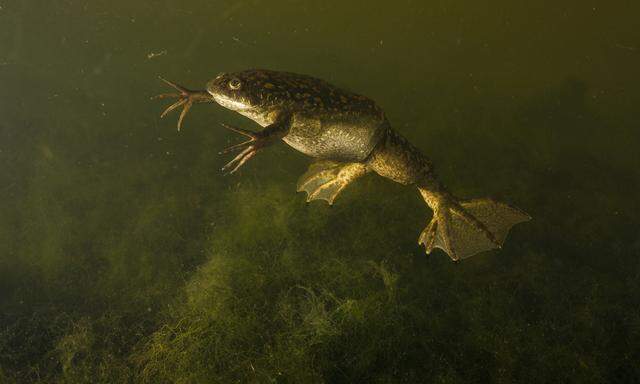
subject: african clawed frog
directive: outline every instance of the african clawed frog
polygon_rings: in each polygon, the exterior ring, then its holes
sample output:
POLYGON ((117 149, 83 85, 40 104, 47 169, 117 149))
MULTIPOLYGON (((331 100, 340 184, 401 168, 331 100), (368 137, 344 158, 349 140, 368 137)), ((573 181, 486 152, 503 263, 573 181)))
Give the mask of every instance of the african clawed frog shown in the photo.
POLYGON ((483 251, 501 247, 511 227, 516 224, 530 219, 529 215, 516 208, 490 199, 458 200, 436 179, 431 164, 425 156, 398 133, 392 129, 381 108, 371 99, 334 86, 320 79, 293 73, 255 69, 231 73, 222 73, 207 83, 206 90, 193 91, 163 79, 179 93, 161 94, 159 98, 175 97, 179 99, 164 111, 162 117, 175 108, 183 107, 178 123, 179 130, 184 117, 193 103, 213 102, 248 117, 264 128, 255 132, 223 124, 224 127, 247 137, 246 141, 227 148, 222 153, 239 151, 238 155, 223 167, 223 171, 235 172, 259 151, 281 139, 295 149, 315 159, 307 172, 298 180, 298 190, 307 192, 307 201, 322 199, 332 204, 337 195, 351 182, 371 171, 404 185, 416 185, 425 202, 434 212, 433 217, 419 236, 418 243, 424 245, 428 254, 436 247, 443 249, 455 262, 483 251))

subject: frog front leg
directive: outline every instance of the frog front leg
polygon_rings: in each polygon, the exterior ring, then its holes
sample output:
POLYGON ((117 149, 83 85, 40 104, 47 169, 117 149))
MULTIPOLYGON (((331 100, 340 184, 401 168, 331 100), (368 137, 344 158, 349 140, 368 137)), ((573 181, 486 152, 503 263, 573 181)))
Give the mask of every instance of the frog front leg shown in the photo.
POLYGON ((222 168, 223 172, 230 169, 229 174, 233 174, 235 172, 250 159, 260 150, 271 145, 288 134, 290 123, 290 119, 286 116, 282 116, 259 132, 255 132, 235 127, 222 123, 221 125, 225 128, 240 134, 249 139, 241 143, 230 146, 221 151, 220 154, 224 154, 239 150, 242 151, 222 168))
POLYGON ((309 169, 302 175, 298 181, 297 192, 304 191, 307 193, 307 202, 314 200, 325 200, 331 205, 337 196, 348 184, 369 172, 367 165, 359 162, 347 163, 328 160, 318 160, 310 165, 309 169))

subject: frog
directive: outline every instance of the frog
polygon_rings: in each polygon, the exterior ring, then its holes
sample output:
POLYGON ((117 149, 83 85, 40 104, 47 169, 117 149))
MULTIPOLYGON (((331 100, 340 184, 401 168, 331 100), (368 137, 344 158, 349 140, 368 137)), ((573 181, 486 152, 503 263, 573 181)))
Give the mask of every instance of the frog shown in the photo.
POLYGON ((422 198, 433 214, 418 237, 418 245, 424 246, 427 255, 437 248, 443 251, 455 262, 489 250, 502 248, 508 234, 514 225, 530 220, 531 216, 514 206, 489 198, 461 199, 452 194, 438 179, 431 161, 417 148, 392 127, 381 107, 370 98, 309 75, 265 69, 250 69, 233 72, 222 72, 206 83, 205 89, 193 90, 160 77, 174 92, 157 95, 158 99, 177 99, 160 114, 162 118, 175 109, 182 108, 176 125, 180 131, 185 116, 195 103, 214 103, 248 118, 260 126, 260 130, 249 130, 221 122, 222 127, 242 136, 245 140, 221 150, 221 154, 238 153, 221 168, 223 172, 233 174, 258 153, 281 141, 313 159, 307 171, 298 179, 297 191, 306 193, 307 201, 320 200, 332 205, 337 197, 347 186, 370 172, 404 185, 416 187, 422 198))

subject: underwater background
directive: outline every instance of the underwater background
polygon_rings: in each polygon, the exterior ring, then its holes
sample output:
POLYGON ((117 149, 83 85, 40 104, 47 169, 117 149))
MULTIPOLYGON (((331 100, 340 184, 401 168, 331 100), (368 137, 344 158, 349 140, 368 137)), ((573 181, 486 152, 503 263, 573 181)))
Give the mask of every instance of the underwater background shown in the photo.
POLYGON ((640 381, 640 35, 638 2, 591 0, 539 1, 342 1, 8 0, 0 4, 0 383, 487 383, 628 383, 640 381), (305 194, 296 192, 296 181, 311 161, 283 144, 265 150, 236 174, 224 177, 219 169, 228 159, 217 152, 238 138, 218 125, 220 121, 255 130, 256 124, 217 105, 196 105, 178 133, 175 116, 158 118, 166 103, 148 98, 167 90, 158 75, 197 90, 220 71, 265 68, 309 74, 371 97, 382 106, 393 126, 432 159, 440 179, 457 195, 468 198, 491 196, 518 206, 533 216, 533 221, 515 226, 502 250, 484 253, 455 264, 440 249, 427 256, 416 240, 432 214, 414 189, 371 175, 349 186, 331 208, 323 202, 305 203, 305 194))

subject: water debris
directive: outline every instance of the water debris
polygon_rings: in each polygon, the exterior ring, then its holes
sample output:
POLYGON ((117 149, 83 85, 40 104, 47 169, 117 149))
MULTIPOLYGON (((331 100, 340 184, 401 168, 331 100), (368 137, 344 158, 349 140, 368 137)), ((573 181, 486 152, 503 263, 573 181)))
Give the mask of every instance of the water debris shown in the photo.
POLYGON ((147 55, 147 59, 152 59, 157 57, 162 56, 167 54, 167 50, 163 50, 157 53, 151 52, 148 54, 147 55))
POLYGON ((244 41, 239 38, 235 36, 233 36, 232 39, 234 41, 241 44, 248 46, 255 46, 255 42, 252 42, 254 43, 244 41))
POLYGON ((633 46, 629 46, 618 43, 617 43, 614 45, 618 48, 627 50, 632 51, 636 51, 637 49, 637 48, 633 46))

